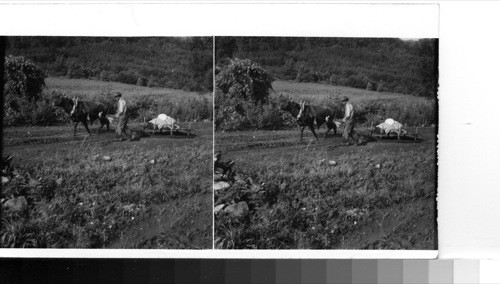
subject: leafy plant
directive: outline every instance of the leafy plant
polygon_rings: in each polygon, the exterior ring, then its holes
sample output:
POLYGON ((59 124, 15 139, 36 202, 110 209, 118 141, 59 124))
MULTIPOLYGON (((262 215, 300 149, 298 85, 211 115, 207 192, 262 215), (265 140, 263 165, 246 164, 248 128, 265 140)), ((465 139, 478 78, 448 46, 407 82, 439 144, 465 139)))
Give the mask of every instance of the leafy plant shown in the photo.
POLYGON ((41 95, 42 90, 45 86, 45 78, 48 76, 36 65, 32 61, 21 56, 14 56, 10 55, 5 57, 4 74, 4 109, 9 108, 17 112, 20 112, 21 105, 39 100, 41 95))
POLYGON ((266 101, 270 90, 272 87, 273 77, 269 74, 259 65, 247 59, 231 59, 228 65, 223 67, 216 76, 216 87, 224 94, 229 94, 231 97, 246 100, 250 100, 256 103, 266 101))

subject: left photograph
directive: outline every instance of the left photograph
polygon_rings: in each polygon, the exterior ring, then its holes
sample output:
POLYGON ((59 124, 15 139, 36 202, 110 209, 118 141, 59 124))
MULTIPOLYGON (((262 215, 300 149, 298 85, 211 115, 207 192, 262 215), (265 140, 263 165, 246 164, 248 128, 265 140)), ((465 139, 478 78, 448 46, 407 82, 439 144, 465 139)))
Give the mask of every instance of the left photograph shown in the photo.
POLYGON ((5 51, 3 64, 2 171, 0 248, 90 248, 147 249, 211 249, 213 241, 212 189, 213 163, 213 37, 5 37, 0 43, 5 51))

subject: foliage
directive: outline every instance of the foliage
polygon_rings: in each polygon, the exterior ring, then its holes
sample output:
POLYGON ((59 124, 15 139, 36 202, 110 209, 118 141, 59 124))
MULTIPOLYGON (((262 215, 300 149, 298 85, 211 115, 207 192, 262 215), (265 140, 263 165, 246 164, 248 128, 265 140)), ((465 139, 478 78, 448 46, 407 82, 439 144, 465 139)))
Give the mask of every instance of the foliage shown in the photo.
POLYGON ((45 78, 48 76, 36 65, 32 61, 21 56, 12 56, 10 55, 5 57, 4 74, 4 112, 9 108, 17 112, 20 112, 20 108, 24 105, 29 103, 38 101, 40 98, 42 90, 45 86, 45 78))
POLYGON ((21 56, 6 56, 5 61, 4 78, 5 82, 4 89, 4 119, 3 126, 26 125, 51 125, 63 122, 63 113, 55 109, 51 102, 51 96, 44 92, 46 74, 36 65, 31 61, 21 56))
MULTIPOLYGON (((65 79, 58 78, 57 82, 62 85, 42 92, 40 100, 34 103, 22 105, 19 113, 7 108, 4 114, 4 126, 39 125, 58 125, 70 122, 68 114, 61 108, 53 105, 55 99, 62 96, 66 96, 70 98, 77 97, 80 99, 104 103, 108 108, 108 113, 113 115, 116 111, 116 101, 111 94, 117 87, 105 85, 99 86, 88 80, 81 80, 65 79), (93 90, 89 94, 88 82, 91 82, 93 90)), ((143 88, 135 87, 131 92, 135 95, 127 96, 128 110, 130 115, 131 121, 140 121, 149 120, 161 113, 164 113, 181 121, 192 121, 192 122, 209 120, 213 120, 213 109, 211 97, 206 95, 173 92, 169 90, 156 89, 151 95, 148 88, 143 88), (170 94, 176 94, 176 96, 170 96, 170 94)))
POLYGON ((272 89, 272 83, 274 79, 259 65, 247 59, 242 60, 237 58, 230 60, 229 64, 221 68, 216 76, 216 87, 224 94, 228 94, 232 97, 244 100, 250 100, 256 103, 266 101, 269 94, 269 90, 272 89))
MULTIPOLYGON (((268 102, 255 104, 234 98, 216 91, 215 106, 215 130, 220 131, 251 130, 266 130, 289 129, 297 126, 296 119, 289 113, 280 108, 289 99, 284 96, 270 96, 268 102)), ((437 123, 436 101, 430 100, 422 102, 415 102, 380 100, 375 100, 364 100, 354 103, 357 125, 374 126, 384 121, 389 117, 409 126, 428 126, 437 123)), ((317 100, 305 100, 307 104, 311 104, 327 106, 333 110, 335 114, 334 120, 342 120, 344 108, 338 95, 331 95, 325 98, 317 100)))
POLYGON ((285 128, 289 128, 297 124, 292 117, 281 109, 282 98, 273 96, 269 98, 267 102, 262 102, 254 103, 250 101, 234 98, 229 95, 216 92, 215 117, 215 129, 227 131, 242 130, 273 130, 285 128))
POLYGON ((216 41, 216 61, 218 66, 223 66, 232 58, 247 58, 259 64, 276 78, 283 80, 294 80, 298 82, 315 82, 366 89, 369 82, 373 89, 429 97, 437 96, 438 60, 437 56, 438 44, 437 39, 423 39, 416 41, 404 41, 399 39, 381 38, 306 38, 274 37, 218 37, 216 41))
POLYGON ((150 86, 160 86, 177 89, 202 92, 208 92, 212 90, 212 66, 213 50, 212 37, 173 38, 157 38, 153 37, 135 38, 126 38, 114 37, 110 38, 90 37, 10 37, 7 41, 6 51, 10 54, 21 55, 31 59, 51 76, 64 76, 68 78, 82 78, 95 79, 133 84, 141 83, 150 86), (147 82, 139 82, 141 78, 147 82))

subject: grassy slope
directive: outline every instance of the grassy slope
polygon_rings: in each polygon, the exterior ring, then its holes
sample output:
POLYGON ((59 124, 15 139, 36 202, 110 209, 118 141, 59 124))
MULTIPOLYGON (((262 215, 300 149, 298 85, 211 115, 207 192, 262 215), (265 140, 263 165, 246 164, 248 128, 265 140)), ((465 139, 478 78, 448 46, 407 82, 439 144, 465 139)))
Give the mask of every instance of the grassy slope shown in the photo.
MULTIPOLYGON (((236 160, 236 171, 244 178, 251 177, 254 183, 263 186, 260 192, 247 191, 253 186, 235 182, 230 188, 216 194, 216 205, 222 203, 228 204, 237 201, 248 201, 251 211, 249 217, 234 221, 222 215, 216 216, 216 248, 304 249, 308 248, 337 249, 433 249, 436 244, 435 235, 437 229, 434 225, 436 165, 435 156, 436 150, 433 129, 427 129, 424 137, 427 141, 420 144, 387 142, 371 143, 362 147, 337 147, 340 138, 330 138, 313 143, 309 141, 298 142, 298 131, 265 131, 230 133, 216 133, 216 151, 222 151, 225 159, 236 160), (327 161, 334 161, 338 164, 332 167, 327 161), (375 168, 378 163, 382 168, 375 168)), ((313 136, 307 132, 308 139, 313 136)))
MULTIPOLYGON (((46 85, 49 90, 58 90, 63 92, 70 96, 76 95, 85 97, 88 96, 94 96, 103 93, 110 93, 114 91, 121 91, 124 95, 137 96, 159 95, 166 96, 174 100, 179 100, 197 98, 201 95, 195 92, 189 92, 181 90, 170 89, 158 87, 152 87, 152 88, 134 85, 115 82, 106 82, 97 80, 81 79, 69 79, 57 77, 50 77, 46 79, 46 85)), ((211 100, 212 100, 212 96, 206 92, 205 96, 211 100)))
POLYGON ((318 102, 332 95, 343 96, 348 96, 353 103, 368 100, 376 100, 393 101, 413 103, 414 102, 425 102, 426 98, 389 92, 382 92, 368 91, 361 89, 339 86, 335 86, 326 84, 312 83, 299 83, 291 81, 275 81, 273 84, 273 88, 275 92, 288 96, 289 95, 294 99, 306 99, 311 101, 318 102))

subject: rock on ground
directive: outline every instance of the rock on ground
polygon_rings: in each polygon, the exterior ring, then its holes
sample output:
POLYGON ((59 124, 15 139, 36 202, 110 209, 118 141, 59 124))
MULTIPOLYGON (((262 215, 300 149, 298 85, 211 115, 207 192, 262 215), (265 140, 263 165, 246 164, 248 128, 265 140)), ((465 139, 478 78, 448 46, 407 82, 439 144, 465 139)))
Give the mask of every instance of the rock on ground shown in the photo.
POLYGON ((218 213, 225 205, 226 204, 220 204, 216 206, 215 205, 214 212, 214 213, 218 213))
POLYGON ((24 196, 20 196, 15 198, 14 198, 7 201, 4 204, 5 209, 13 211, 22 211, 26 210, 28 206, 26 198, 24 196))
POLYGON ((1 177, 2 181, 2 184, 5 184, 9 182, 11 180, 7 177, 3 176, 1 177))
POLYGON ((224 212, 228 214, 229 216, 234 217, 242 217, 249 213, 249 208, 246 202, 245 201, 241 201, 243 202, 240 202, 230 205, 224 209, 224 212))
POLYGON ((218 182, 214 184, 213 189, 215 191, 221 190, 229 187, 231 185, 227 182, 223 181, 219 182, 218 182))

